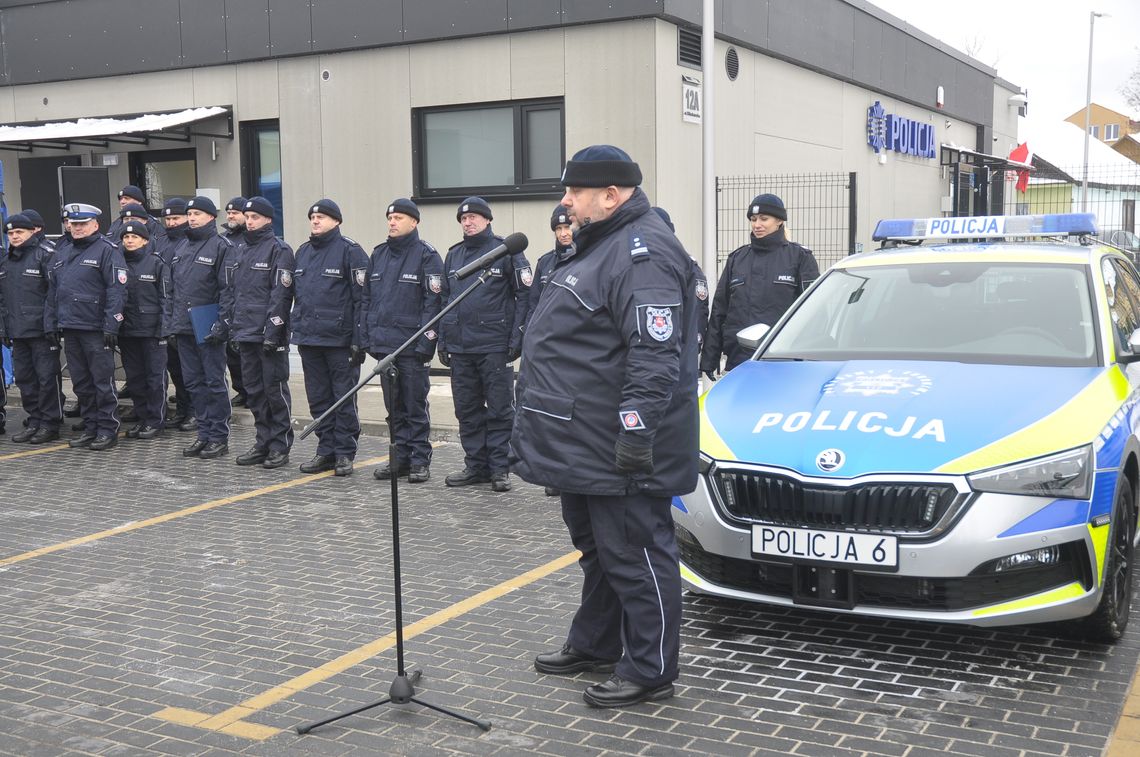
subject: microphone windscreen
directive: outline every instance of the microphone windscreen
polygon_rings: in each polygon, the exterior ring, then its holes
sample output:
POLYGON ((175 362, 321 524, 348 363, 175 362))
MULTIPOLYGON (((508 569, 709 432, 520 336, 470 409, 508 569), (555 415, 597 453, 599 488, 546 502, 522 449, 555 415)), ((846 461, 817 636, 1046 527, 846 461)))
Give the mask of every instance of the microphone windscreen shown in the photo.
POLYGON ((529 241, 526 235, 520 232, 515 232, 504 238, 504 244, 511 255, 522 252, 527 248, 529 241))

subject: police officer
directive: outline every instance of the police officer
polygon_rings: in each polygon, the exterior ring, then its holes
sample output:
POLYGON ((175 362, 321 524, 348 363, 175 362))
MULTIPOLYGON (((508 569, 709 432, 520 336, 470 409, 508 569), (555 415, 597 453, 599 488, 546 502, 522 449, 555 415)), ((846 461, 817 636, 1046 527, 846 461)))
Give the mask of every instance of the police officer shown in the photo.
MULTIPOLYGON (((508 455, 513 408, 512 392, 513 370, 510 364, 519 356, 529 304, 528 296, 534 275, 522 252, 495 261, 486 282, 442 319, 439 340, 440 361, 450 367, 453 398, 465 459, 465 468, 444 478, 449 487, 491 482, 494 492, 510 491, 508 455)), ((492 212, 484 199, 471 196, 460 203, 456 215, 463 232, 463 240, 448 250, 444 265, 443 298, 448 304, 479 279, 474 275, 459 281, 455 271, 504 242, 491 231, 492 212)))
MULTIPOLYGON (((183 380, 181 364, 175 339, 166 339, 167 361, 167 371, 174 389, 175 410, 166 417, 166 426, 183 431, 197 431, 197 421, 193 414, 191 398, 183 380)), ((179 198, 170 198, 164 205, 162 213, 165 235, 153 243, 156 252, 162 259, 169 270, 172 270, 172 263, 176 248, 186 240, 186 234, 189 227, 186 217, 186 200, 179 198)), ((170 333, 164 333, 163 337, 169 337, 170 333)))
POLYGON ((291 425, 291 400, 289 386, 288 320, 292 304, 294 259, 293 249, 274 235, 273 220, 276 210, 265 197, 255 196, 245 202, 242 240, 237 249, 237 263, 231 270, 231 284, 222 302, 222 319, 231 324, 231 342, 238 346, 243 374, 246 380, 247 404, 253 415, 256 433, 254 445, 234 462, 241 466, 261 465, 265 468, 277 468, 287 464, 294 435, 291 425))
MULTIPOLYGON (((297 251, 294 278, 294 307, 292 317, 292 342, 297 345, 301 356, 307 397, 311 415, 316 418, 356 384, 365 353, 359 340, 357 324, 361 323, 361 305, 368 264, 368 257, 359 244, 341 233, 342 213, 336 202, 326 198, 314 203, 309 210, 311 237, 297 251)), ((303 473, 317 473, 332 469, 338 477, 352 474, 360 428, 355 400, 344 404, 317 428, 318 446, 313 459, 299 466, 303 473)))
POLYGON ((45 233, 45 223, 41 214, 36 210, 32 208, 26 208, 21 211, 34 225, 34 236, 36 236, 38 244, 45 247, 49 250, 54 251, 55 247, 55 242, 47 237, 45 233))
POLYGON ((101 451, 116 446, 119 423, 114 377, 115 364, 114 353, 123 316, 127 277, 125 262, 119 248, 98 233, 98 218, 102 211, 94 206, 76 203, 68 205, 72 242, 53 256, 44 320, 44 330, 52 344, 58 344, 61 330, 65 341, 67 361, 84 424, 83 434, 69 442, 70 447, 101 451))
POLYGON ((594 707, 617 707, 671 697, 678 668, 681 593, 678 555, 670 510, 672 497, 689 492, 697 485, 696 310, 691 259, 640 191, 641 171, 623 150, 606 145, 583 148, 566 164, 562 179, 567 191, 562 201, 578 228, 574 249, 558 263, 532 318, 524 340, 518 391, 519 405, 512 438, 515 470, 527 481, 560 488, 562 512, 584 573, 582 600, 562 649, 536 657, 535 669, 547 674, 614 671, 610 680, 586 688, 583 699, 594 707))
MULTIPOLYGON (((703 344, 708 325, 709 315, 709 289, 707 279, 700 266, 693 258, 694 287, 698 310, 697 331, 696 335, 699 352, 703 344)), ((662 220, 671 232, 675 233, 675 227, 668 212, 659 206, 653 206, 653 210, 662 220)))
POLYGON ((225 345, 230 325, 218 317, 198 343, 190 313, 190 308, 207 308, 220 303, 228 282, 228 268, 232 263, 232 243, 217 234, 216 222, 217 208, 211 199, 198 195, 187 202, 188 237, 174 249, 172 260, 172 298, 171 313, 166 330, 176 341, 184 380, 197 417, 197 439, 183 450, 182 456, 215 459, 227 453, 230 415, 231 411, 225 373, 225 345))
POLYGON ((725 371, 730 370, 750 357, 751 353, 737 343, 736 336, 740 329, 758 323, 773 325, 804 290, 819 277, 818 265, 811 250, 787 240, 784 227, 788 216, 783 201, 775 194, 762 194, 754 198, 746 212, 751 225, 751 242, 730 254, 718 282, 700 360, 700 371, 713 381, 719 372, 722 352, 727 356, 725 371))
POLYGON ((126 379, 126 390, 133 402, 138 422, 126 431, 127 437, 150 440, 160 435, 165 426, 165 379, 167 355, 166 341, 163 337, 164 320, 169 317, 170 299, 170 270, 151 245, 149 229, 145 223, 126 222, 121 227, 121 246, 127 269, 126 302, 119 341, 119 347, 126 379))
POLYGON ((22 405, 29 418, 26 428, 12 436, 12 442, 40 444, 58 439, 63 407, 61 384, 60 349, 44 337, 44 311, 53 250, 46 245, 42 231, 36 231, 36 221, 26 212, 9 217, 6 227, 9 245, 7 253, 0 259, 0 297, 3 303, 3 333, 5 345, 11 348, 15 381, 21 395, 22 405))
MULTIPOLYGON (((236 254, 240 254, 241 243, 246 228, 244 210, 247 199, 241 196, 237 196, 230 199, 225 208, 226 220, 222 225, 220 234, 231 241, 234 245, 236 254)), ((227 344, 226 359, 232 387, 235 393, 230 403, 234 407, 242 407, 247 405, 246 391, 242 377, 241 355, 237 343, 231 339, 227 344)))
POLYGON ((119 212, 117 218, 111 222, 106 235, 116 244, 121 238, 121 228, 124 223, 141 221, 146 224, 151 235, 150 241, 155 244, 163 232, 163 226, 160 220, 149 215, 145 208, 145 195, 139 187, 129 184, 118 193, 119 212), (130 214, 123 214, 128 207, 132 210, 130 214))
MULTIPOLYGON (((379 360, 393 352, 440 312, 443 264, 440 254, 419 236, 420 210, 410 199, 398 198, 387 207, 388 239, 374 249, 369 261, 363 295, 361 338, 369 353, 379 360)), ((373 470, 375 478, 384 480, 407 474, 409 483, 421 483, 429 480, 432 449, 429 441, 430 421, 428 410, 429 368, 435 349, 437 333, 433 328, 420 337, 412 351, 396 358, 397 379, 394 388, 387 376, 382 376, 385 403, 391 422, 396 457, 373 470), (393 389, 399 401, 393 404, 393 389)))
POLYGON ((547 283, 555 265, 560 256, 567 254, 573 243, 573 235, 567 208, 560 204, 553 211, 550 221, 551 229, 554 235, 555 247, 540 257, 535 266, 532 286, 529 295, 528 322, 536 307, 542 292, 547 283))

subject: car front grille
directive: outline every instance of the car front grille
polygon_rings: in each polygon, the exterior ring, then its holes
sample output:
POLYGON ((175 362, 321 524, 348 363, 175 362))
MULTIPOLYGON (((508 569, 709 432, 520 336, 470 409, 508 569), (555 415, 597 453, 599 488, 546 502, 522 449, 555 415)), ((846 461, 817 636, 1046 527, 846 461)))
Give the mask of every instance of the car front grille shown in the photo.
POLYGON ((774 473, 745 470, 717 469, 711 476, 721 507, 728 518, 747 524, 762 523, 786 526, 840 529, 863 529, 901 533, 923 533, 929 531, 965 497, 950 483, 866 483, 844 486, 811 483, 774 473))

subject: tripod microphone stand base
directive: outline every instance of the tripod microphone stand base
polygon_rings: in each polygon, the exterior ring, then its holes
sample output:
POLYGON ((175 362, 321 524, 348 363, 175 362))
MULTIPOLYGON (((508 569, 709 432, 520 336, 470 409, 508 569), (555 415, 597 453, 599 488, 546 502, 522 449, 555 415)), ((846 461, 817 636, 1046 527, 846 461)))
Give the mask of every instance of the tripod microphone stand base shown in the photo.
POLYGON ((423 675, 421 669, 413 669, 409 675, 400 674, 395 677, 390 685, 388 698, 383 699, 314 723, 297 727, 296 732, 300 735, 306 734, 316 728, 355 714, 386 704, 401 704, 414 703, 476 726, 485 731, 489 731, 491 727, 490 721, 467 716, 451 710, 428 703, 415 697, 415 685, 423 675))

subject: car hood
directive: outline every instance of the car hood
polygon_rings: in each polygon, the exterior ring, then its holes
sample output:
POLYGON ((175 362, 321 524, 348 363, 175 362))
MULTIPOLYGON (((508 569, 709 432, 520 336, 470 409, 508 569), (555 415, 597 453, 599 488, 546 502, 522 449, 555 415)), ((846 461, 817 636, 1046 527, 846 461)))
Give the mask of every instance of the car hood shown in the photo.
POLYGON ((701 403, 701 449, 715 459, 745 461, 788 468, 810 475, 846 478, 875 472, 968 473, 1085 444, 1094 439, 1128 395, 1128 382, 1118 367, 1068 368, 990 365, 916 361, 749 361, 735 368, 708 391, 701 403))

